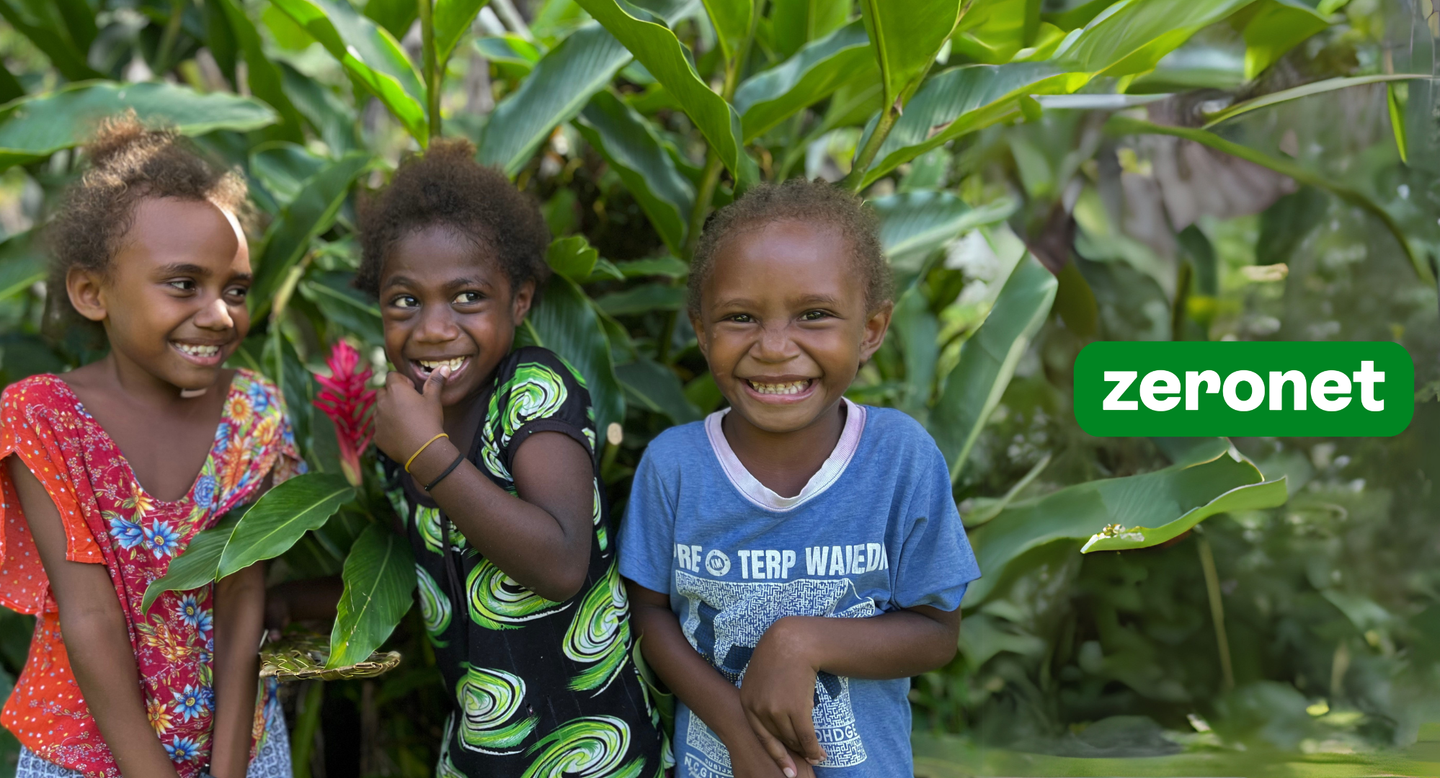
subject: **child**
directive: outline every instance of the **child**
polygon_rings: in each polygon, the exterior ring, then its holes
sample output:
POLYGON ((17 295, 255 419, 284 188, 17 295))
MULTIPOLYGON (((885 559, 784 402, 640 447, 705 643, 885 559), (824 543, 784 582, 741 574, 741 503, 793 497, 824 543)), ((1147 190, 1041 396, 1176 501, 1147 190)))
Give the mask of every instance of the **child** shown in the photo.
POLYGON ((637 470, 621 538, 621 574, 626 578, 646 660, 678 699, 675 740, 679 776, 792 776, 813 770, 820 776, 912 776, 907 678, 945 665, 956 654, 961 597, 978 570, 955 508, 944 458, 920 425, 898 411, 856 405, 843 397, 861 365, 881 346, 891 316, 889 277, 872 219, 855 198, 823 183, 793 180, 779 186, 759 186, 718 213, 701 238, 690 276, 689 314, 702 352, 729 407, 698 422, 667 430, 650 444, 637 470))
POLYGON ((629 608, 617 569, 598 463, 593 414, 584 380, 558 356, 538 346, 512 350, 514 335, 547 278, 548 231, 537 207, 497 172, 478 165, 468 142, 436 140, 425 154, 402 165, 388 189, 363 212, 361 286, 379 297, 390 372, 376 402, 376 442, 398 487, 391 493, 416 553, 420 603, 442 675, 455 700, 436 775, 496 778, 539 775, 656 776, 661 770, 661 744, 653 713, 630 655, 629 608))
POLYGON ((148 610, 141 610, 143 594, 198 533, 302 468, 276 388, 254 373, 220 367, 242 342, 250 323, 245 303, 252 273, 246 240, 237 220, 247 197, 242 177, 210 167, 176 133, 142 128, 132 114, 105 122, 88 151, 89 169, 71 189, 49 232, 53 251, 51 295, 66 295, 74 313, 102 328, 111 350, 104 358, 61 376, 39 374, 8 387, 0 398, 0 488, 0 605, 39 616, 27 662, 3 711, 3 723, 23 744, 16 776, 192 777, 207 772, 221 778, 289 776, 290 766, 283 716, 274 699, 257 712, 258 654, 264 605, 263 570, 258 565, 197 590, 164 593, 148 610))

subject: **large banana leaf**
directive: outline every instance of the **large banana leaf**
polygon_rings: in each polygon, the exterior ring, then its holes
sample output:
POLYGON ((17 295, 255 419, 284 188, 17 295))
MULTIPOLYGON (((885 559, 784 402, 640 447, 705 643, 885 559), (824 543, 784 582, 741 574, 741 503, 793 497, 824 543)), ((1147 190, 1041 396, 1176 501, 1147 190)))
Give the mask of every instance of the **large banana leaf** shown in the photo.
POLYGON ((1245 79, 1253 79, 1295 46, 1329 26, 1329 20, 1314 8, 1297 0, 1260 0, 1240 12, 1236 17, 1249 17, 1243 21, 1243 37, 1246 43, 1245 60, 1245 79))
POLYGON ((737 179, 752 180, 756 173, 741 144, 742 132, 739 117, 735 110, 698 75, 679 39, 658 17, 623 0, 575 0, 578 4, 609 30, 666 89, 705 137, 720 160, 737 179))
POLYGON ((329 228, 349 192, 351 184, 370 161, 370 155, 360 152, 352 152, 335 161, 311 178, 271 225, 265 237, 250 297, 253 315, 258 319, 268 311, 288 274, 309 248, 312 240, 329 228))
POLYGON ((772 38, 776 49, 784 57, 791 57, 807 43, 821 38, 844 25, 848 20, 852 4, 851 0, 773 0, 771 7, 772 38))
POLYGON ((1155 528, 1142 527, 1108 526, 1092 536, 1081 548, 1082 553, 1129 550, 1152 547, 1171 540, 1188 531, 1201 521, 1215 514, 1243 510, 1256 510, 1275 507, 1284 504, 1287 498, 1286 478, 1282 477, 1276 480, 1236 487, 1219 495, 1214 499, 1185 513, 1174 520, 1155 528))
MULTIPOLYGON (((1024 62, 1001 65, 973 65, 954 68, 930 77, 910 101, 881 146, 863 181, 867 185, 905 162, 965 134, 973 132, 1019 114, 1019 102, 1022 97, 1036 95, 1068 94, 1086 84, 1091 77, 1054 62, 1024 62)), ((862 147, 875 130, 879 119, 877 115, 870 122, 860 143, 862 147)))
POLYGON ((170 562, 166 574, 148 585, 142 599, 141 613, 147 612, 156 599, 165 591, 186 591, 198 588, 216 580, 221 556, 239 519, 239 513, 231 513, 215 526, 196 534, 181 554, 170 562))
POLYGON ((274 487, 241 516, 220 556, 217 578, 223 578, 259 561, 276 557, 288 550, 306 532, 322 525, 345 503, 354 498, 355 492, 343 476, 334 474, 308 473, 292 478, 274 487))
POLYGON ((887 107, 906 102, 933 63, 938 52, 951 35, 961 16, 962 0, 912 0, 902 3, 891 0, 861 0, 862 16, 880 68, 884 98, 883 105, 887 107))
POLYGON ((749 142, 801 110, 831 95, 841 86, 855 78, 857 71, 874 66, 868 37, 862 22, 855 21, 802 48, 795 56, 778 66, 754 76, 740 85, 735 94, 734 105, 741 115, 745 142, 749 142))
POLYGON ((932 411, 928 427, 948 462, 952 480, 957 479, 982 428, 999 402, 1020 358, 1047 317, 1056 294, 1057 280, 1033 256, 1027 254, 1017 265, 1002 288, 987 319, 962 347, 959 362, 947 377, 943 391, 932 411))
POLYGON ((694 207, 695 191, 690 181, 679 171, 652 124, 636 111, 607 90, 595 95, 580 116, 577 126, 589 143, 604 157, 634 196, 672 253, 681 254, 685 243, 689 216, 694 207))
POLYGON ((1272 507, 1284 503, 1286 492, 1283 480, 1267 482, 1251 462, 1222 453, 1207 460, 1175 465, 1153 473, 1089 482, 1066 488, 1041 497, 1012 503, 995 518, 968 534, 984 577, 971 584, 964 601, 967 608, 981 604, 1007 580, 1007 566, 1025 552, 1051 542, 1068 541, 1077 545, 1111 525, 1153 524, 1160 527, 1191 525, 1214 513, 1245 508, 1272 507))
POLYGON ((336 59, 353 79, 381 101, 422 146, 428 142, 428 122, 425 111, 426 93, 420 77, 402 48, 390 33, 362 15, 344 0, 270 0, 302 27, 336 59))
POLYGON ((26 97, 0 107, 0 170, 45 158, 58 151, 81 144, 103 119, 130 108, 150 123, 171 125, 185 135, 200 135, 222 129, 241 131, 255 130, 272 124, 277 118, 274 110, 257 100, 224 93, 200 94, 186 87, 161 82, 129 83, 92 81, 68 85, 60 90, 26 97))
POLYGON ((952 40, 952 51, 964 55, 974 62, 986 64, 1006 64, 1034 38, 1039 26, 1040 0, 976 0, 968 4, 952 40))
POLYGON ((630 53, 603 26, 592 24, 578 30, 539 60, 517 91, 500 101, 487 122, 478 151, 478 159, 484 164, 498 166, 512 177, 519 173, 538 147, 558 125, 573 118, 592 96, 604 89, 611 80, 631 59, 630 53))
POLYGON ((476 17, 489 0, 435 0, 433 21, 436 52, 436 61, 442 65, 447 62, 460 39, 467 33, 476 17))
POLYGON ((625 409, 624 395, 615 374, 609 343, 596 312, 578 285, 556 273, 550 279, 540 304, 533 309, 517 333, 517 345, 533 344, 545 347, 560 355, 584 377, 595 413, 597 434, 603 435, 609 424, 623 422, 625 409))
POLYGON ((1202 28, 1221 20, 1255 0, 1123 0, 1104 10, 1083 28, 1068 35, 1054 54, 1054 59, 1074 70, 1115 77, 1141 73, 1153 69, 1165 55, 1177 48, 1202 28))
POLYGON ((702 0, 712 22, 724 56, 727 60, 736 57, 744 46, 744 41, 748 38, 755 10, 755 0, 702 0))
POLYGON ((384 641, 412 605, 412 593, 416 584, 415 564, 405 539, 380 524, 371 524, 356 540, 345 560, 342 576, 344 587, 330 639, 330 655, 325 667, 333 669, 365 661, 384 641))
POLYGON ((297 143, 304 143, 303 121, 299 113, 285 92, 283 74, 277 64, 264 53, 260 36, 238 0, 216 0, 222 9, 228 30, 235 40, 246 67, 246 81, 251 94, 269 104, 279 113, 281 121, 277 128, 280 138, 297 143))
POLYGON ((886 254, 897 269, 916 270, 919 262, 941 246, 967 231, 1006 219, 1018 207, 1014 200, 1005 198, 974 209, 951 193, 929 190, 921 190, 890 195, 869 201, 879 220, 879 237, 886 254))

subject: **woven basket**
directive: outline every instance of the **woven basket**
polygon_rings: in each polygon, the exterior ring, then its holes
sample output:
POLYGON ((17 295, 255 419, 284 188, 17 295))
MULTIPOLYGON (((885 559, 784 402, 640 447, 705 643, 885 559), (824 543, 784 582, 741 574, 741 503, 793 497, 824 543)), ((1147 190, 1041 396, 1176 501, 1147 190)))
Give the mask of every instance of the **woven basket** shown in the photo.
POLYGON ((315 633, 290 633, 273 643, 268 643, 261 648, 261 678, 275 677, 281 682, 308 680, 328 681, 375 677, 399 666, 401 655, 397 652, 375 652, 365 661, 337 668, 327 669, 325 665, 329 657, 329 640, 315 633))

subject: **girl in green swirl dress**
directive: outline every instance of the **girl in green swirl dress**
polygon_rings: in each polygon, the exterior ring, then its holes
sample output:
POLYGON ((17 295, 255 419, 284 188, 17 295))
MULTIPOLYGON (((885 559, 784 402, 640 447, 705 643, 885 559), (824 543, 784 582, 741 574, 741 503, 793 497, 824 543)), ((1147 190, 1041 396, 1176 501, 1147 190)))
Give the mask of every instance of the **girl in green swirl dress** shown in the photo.
POLYGON ((558 355, 537 346, 512 350, 514 335, 547 278, 548 231, 538 209, 499 173, 474 163, 474 149, 462 141, 435 141, 426 153, 403 163, 390 185, 361 212, 363 260, 358 283, 380 299, 387 356, 394 367, 377 399, 377 445, 417 561, 418 599, 453 706, 437 776, 647 778, 665 774, 657 720, 632 660, 628 600, 620 581, 598 463, 594 415, 584 379, 558 355))

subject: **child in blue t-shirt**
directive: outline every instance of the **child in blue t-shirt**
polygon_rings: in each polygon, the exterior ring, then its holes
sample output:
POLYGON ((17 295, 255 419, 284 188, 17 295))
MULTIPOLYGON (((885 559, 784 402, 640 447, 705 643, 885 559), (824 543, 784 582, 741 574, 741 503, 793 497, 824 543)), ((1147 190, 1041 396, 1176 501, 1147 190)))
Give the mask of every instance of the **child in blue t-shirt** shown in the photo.
POLYGON ((956 653, 962 594, 980 574, 954 504, 945 460, 922 426, 898 411, 857 405, 843 397, 860 367, 882 344, 892 312, 889 273, 872 218, 855 197, 823 183, 796 180, 755 189, 717 214, 703 235, 692 268, 688 308, 699 345, 730 408, 665 432, 651 443, 637 471, 620 539, 620 561, 646 660, 678 698, 674 746, 679 778, 802 776, 912 776, 907 678, 945 665, 956 653))

